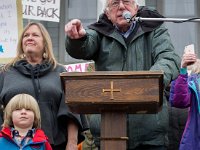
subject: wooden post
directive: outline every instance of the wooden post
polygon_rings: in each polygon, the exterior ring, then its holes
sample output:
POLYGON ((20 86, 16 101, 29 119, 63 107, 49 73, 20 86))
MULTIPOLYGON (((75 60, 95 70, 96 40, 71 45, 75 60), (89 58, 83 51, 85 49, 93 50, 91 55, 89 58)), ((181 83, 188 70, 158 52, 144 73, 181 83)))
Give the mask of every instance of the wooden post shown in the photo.
POLYGON ((104 150, 115 150, 119 149, 122 150, 126 150, 126 145, 128 138, 126 135, 127 131, 126 132, 127 126, 127 114, 124 112, 117 112, 119 113, 113 112, 103 112, 101 116, 101 149, 104 150), (114 127, 117 126, 116 128, 114 127))

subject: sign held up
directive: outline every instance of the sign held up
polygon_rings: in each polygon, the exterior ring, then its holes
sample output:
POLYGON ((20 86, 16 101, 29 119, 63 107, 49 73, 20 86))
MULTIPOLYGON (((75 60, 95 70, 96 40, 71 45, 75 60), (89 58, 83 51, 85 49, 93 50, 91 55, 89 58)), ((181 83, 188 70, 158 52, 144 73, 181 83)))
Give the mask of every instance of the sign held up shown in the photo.
POLYGON ((16 55, 17 42, 18 40, 19 32, 21 28, 22 19, 22 15, 18 15, 21 11, 21 9, 19 1, 7 0, 1 0, 0 7, 0 48, 0 65, 1 63, 5 63, 7 62, 16 55))
POLYGON ((59 22, 60 14, 60 0, 22 0, 23 8, 23 18, 27 19, 40 20, 48 21, 59 22))
POLYGON ((65 65, 66 70, 69 72, 91 72, 95 71, 95 67, 93 62, 88 62, 84 63, 80 63, 72 64, 65 65))

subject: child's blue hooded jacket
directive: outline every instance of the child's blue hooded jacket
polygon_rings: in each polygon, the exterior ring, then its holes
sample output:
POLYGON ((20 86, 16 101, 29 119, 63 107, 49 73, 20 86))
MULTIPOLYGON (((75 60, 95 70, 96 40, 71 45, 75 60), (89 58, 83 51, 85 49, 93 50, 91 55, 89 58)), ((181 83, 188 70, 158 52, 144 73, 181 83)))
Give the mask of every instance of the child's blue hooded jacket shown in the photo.
POLYGON ((37 129, 32 139, 28 143, 21 147, 12 139, 11 129, 9 128, 3 128, 0 133, 0 150, 52 150, 52 149, 48 141, 48 139, 45 135, 43 131, 39 129, 37 129))

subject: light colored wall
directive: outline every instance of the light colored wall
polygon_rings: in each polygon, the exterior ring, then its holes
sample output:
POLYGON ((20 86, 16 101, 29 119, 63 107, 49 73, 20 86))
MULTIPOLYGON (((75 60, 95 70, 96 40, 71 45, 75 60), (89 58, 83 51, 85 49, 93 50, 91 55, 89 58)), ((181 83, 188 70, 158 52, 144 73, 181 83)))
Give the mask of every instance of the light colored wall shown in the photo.
MULTIPOLYGON (((172 41, 174 45, 175 49, 180 56, 182 56, 184 49, 185 46, 190 44, 194 44, 196 52, 199 56, 199 52, 197 50, 199 46, 198 43, 199 43, 198 34, 197 36, 199 25, 200 23, 189 22, 181 23, 166 22, 166 26, 169 30, 169 32, 171 36, 172 41)), ((197 16, 198 7, 199 7, 196 2, 200 0, 181 0, 181 4, 179 1, 169 0, 164 0, 162 3, 162 13, 165 17, 174 18, 192 18, 197 16)))
POLYGON ((102 13, 105 6, 106 0, 98 0, 97 3, 97 19, 101 13, 102 13))
POLYGON ((140 6, 145 6, 145 0, 137 0, 140 6))

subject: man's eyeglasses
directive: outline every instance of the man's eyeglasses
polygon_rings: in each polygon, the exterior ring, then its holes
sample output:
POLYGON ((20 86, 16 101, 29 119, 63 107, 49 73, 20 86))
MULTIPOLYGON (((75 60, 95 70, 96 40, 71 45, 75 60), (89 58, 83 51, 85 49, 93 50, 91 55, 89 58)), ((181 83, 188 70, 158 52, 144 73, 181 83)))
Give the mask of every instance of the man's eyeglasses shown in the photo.
POLYGON ((122 1, 123 5, 129 6, 127 5, 129 5, 133 2, 130 0, 112 0, 110 4, 111 7, 119 7, 119 6, 122 1))

